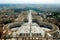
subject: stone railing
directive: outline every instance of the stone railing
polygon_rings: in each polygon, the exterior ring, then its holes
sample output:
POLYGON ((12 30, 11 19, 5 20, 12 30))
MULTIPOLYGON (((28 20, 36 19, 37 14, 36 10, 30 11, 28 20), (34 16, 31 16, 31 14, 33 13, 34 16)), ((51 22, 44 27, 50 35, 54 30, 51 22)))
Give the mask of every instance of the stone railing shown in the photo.
POLYGON ((0 38, 0 40, 60 40, 60 38, 56 38, 48 37, 11 37, 9 38, 0 38))

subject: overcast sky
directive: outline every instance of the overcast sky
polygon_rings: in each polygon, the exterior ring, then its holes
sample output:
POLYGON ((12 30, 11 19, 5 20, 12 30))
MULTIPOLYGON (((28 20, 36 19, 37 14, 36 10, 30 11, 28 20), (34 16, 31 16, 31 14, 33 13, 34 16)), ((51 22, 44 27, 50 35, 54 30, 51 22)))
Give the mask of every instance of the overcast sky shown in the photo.
POLYGON ((60 0, 0 0, 0 4, 8 3, 10 4, 14 3, 13 4, 19 3, 20 5, 21 3, 24 4, 60 4, 60 0))

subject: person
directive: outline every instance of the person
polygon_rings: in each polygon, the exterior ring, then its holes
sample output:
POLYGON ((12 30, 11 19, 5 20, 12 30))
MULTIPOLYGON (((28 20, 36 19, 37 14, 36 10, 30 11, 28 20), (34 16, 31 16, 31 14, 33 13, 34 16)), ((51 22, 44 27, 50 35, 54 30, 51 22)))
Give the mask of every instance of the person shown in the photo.
POLYGON ((0 28, 0 39, 2 36, 3 32, 3 28, 1 26, 0 28))

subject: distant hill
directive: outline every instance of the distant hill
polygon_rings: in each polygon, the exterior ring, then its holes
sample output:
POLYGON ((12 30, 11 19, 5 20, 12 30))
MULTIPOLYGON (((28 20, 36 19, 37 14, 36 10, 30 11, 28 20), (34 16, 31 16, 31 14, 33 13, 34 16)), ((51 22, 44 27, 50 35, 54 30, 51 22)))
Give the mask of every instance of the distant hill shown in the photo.
POLYGON ((0 9, 14 9, 14 10, 19 12, 20 11, 25 10, 23 11, 31 9, 36 11, 39 12, 53 12, 51 11, 56 12, 54 11, 60 12, 60 4, 0 4, 0 9))

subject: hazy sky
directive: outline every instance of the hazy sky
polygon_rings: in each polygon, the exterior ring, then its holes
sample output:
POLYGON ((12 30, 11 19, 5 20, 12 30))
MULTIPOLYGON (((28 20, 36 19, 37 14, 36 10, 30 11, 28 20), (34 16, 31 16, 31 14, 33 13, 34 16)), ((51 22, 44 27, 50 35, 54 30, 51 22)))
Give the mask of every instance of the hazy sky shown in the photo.
POLYGON ((10 4, 14 3, 14 4, 18 3, 22 4, 20 3, 27 4, 60 4, 60 0, 0 0, 0 4, 3 3, 12 3, 10 4))

